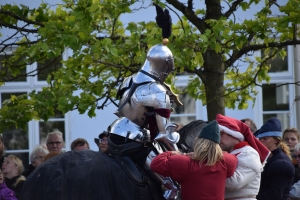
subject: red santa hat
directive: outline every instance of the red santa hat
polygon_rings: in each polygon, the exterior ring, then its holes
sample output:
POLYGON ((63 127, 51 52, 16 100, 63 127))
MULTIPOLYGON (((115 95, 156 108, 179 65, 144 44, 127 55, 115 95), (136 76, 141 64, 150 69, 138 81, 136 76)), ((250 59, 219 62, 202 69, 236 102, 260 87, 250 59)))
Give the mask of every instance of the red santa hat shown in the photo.
POLYGON ((261 163, 265 163, 270 153, 270 151, 253 135, 249 127, 241 121, 230 117, 221 115, 222 114, 217 114, 216 119, 219 125, 220 132, 223 132, 236 138, 240 141, 245 141, 253 148, 257 151, 260 157, 261 163))

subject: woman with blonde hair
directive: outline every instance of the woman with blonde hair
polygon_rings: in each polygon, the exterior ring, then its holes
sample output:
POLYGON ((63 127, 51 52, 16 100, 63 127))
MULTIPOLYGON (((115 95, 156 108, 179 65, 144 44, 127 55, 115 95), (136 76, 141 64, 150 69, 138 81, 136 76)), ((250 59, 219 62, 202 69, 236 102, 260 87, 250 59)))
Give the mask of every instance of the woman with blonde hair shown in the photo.
POLYGON ((183 155, 176 151, 165 152, 158 155, 154 158, 150 166, 151 170, 163 176, 171 178, 181 184, 182 199, 185 200, 191 199, 198 200, 224 200, 225 186, 226 179, 233 175, 237 165, 237 158, 233 155, 223 152, 219 144, 220 142, 220 133, 218 124, 216 121, 212 121, 203 128, 198 136, 194 141, 194 153, 190 156, 183 155), (218 180, 218 184, 216 184, 216 180, 218 180))
POLYGON ((17 157, 13 155, 10 155, 6 157, 2 165, 2 171, 5 177, 5 183, 9 189, 10 189, 15 192, 17 198, 19 198, 25 181, 26 180, 24 176, 21 175, 24 169, 23 170, 23 165, 22 160, 21 160, 17 157))
POLYGON ((292 162, 295 168, 295 172, 294 181, 293 181, 294 183, 299 181, 300 179, 300 171, 299 166, 297 161, 294 157, 294 151, 295 147, 298 143, 300 140, 300 134, 296 128, 291 127, 286 129, 283 132, 283 140, 287 146, 288 146, 290 151, 290 155, 292 156, 292 162))
POLYGON ((283 139, 285 143, 286 143, 289 148, 292 154, 292 151, 293 153, 295 147, 300 140, 300 134, 296 128, 291 127, 286 129, 283 132, 283 139))

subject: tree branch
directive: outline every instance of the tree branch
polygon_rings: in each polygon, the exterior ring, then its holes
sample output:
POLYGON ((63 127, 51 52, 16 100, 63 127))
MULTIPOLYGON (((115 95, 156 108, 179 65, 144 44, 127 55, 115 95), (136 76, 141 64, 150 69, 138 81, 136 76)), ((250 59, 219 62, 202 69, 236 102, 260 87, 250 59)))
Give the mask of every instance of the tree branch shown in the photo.
POLYGON ((29 24, 38 25, 42 27, 44 27, 44 25, 42 23, 30 20, 27 18, 21 17, 9 11, 7 11, 0 9, 0 14, 2 14, 10 16, 14 18, 15 19, 20 20, 29 24))
POLYGON ((233 2, 231 6, 228 10, 228 12, 227 10, 224 15, 227 19, 228 18, 236 11, 239 4, 245 0, 235 0, 237 1, 233 2))
POLYGON ((193 10, 193 0, 188 0, 188 9, 193 10))
POLYGON ((267 48, 281 48, 290 45, 295 45, 300 44, 300 40, 288 40, 290 41, 280 42, 273 42, 266 44, 259 44, 246 46, 241 49, 235 53, 226 61, 225 62, 225 70, 229 67, 233 65, 233 63, 237 60, 242 56, 248 53, 248 52, 261 50, 267 48))
POLYGON ((36 29, 29 29, 23 28, 16 26, 0 21, 0 26, 1 26, 12 29, 17 30, 21 32, 33 33, 37 33, 39 31, 36 29))
MULTIPOLYGON (((261 70, 263 65, 267 63, 271 58, 277 54, 277 51, 273 53, 274 54, 262 61, 259 66, 257 71, 253 77, 251 81, 246 84, 241 86, 238 88, 231 90, 225 94, 221 96, 215 97, 215 98, 210 101, 213 101, 215 99, 228 96, 230 94, 237 91, 243 90, 247 88, 252 84, 253 84, 257 85, 256 80, 258 75, 261 70)), ((237 75, 238 77, 238 74, 237 75)))
POLYGON ((194 11, 189 9, 182 3, 177 0, 166 0, 166 1, 177 9, 184 14, 187 18, 193 25, 197 27, 200 32, 204 32, 206 28, 206 26, 205 22, 201 19, 196 16, 198 15, 195 15, 194 11))
MULTIPOLYGON (((300 86, 300 81, 297 82, 287 83, 285 83, 280 84, 273 86, 264 86, 269 88, 273 88, 276 87, 274 88, 280 87, 286 85, 295 85, 300 86)), ((255 83, 256 86, 263 87, 263 86, 264 85, 260 84, 255 83)))
POLYGON ((17 43, 15 42, 7 44, 0 43, 0 46, 4 46, 0 51, 0 52, 4 52, 2 51, 5 50, 6 47, 11 46, 15 46, 30 45, 35 44, 39 42, 39 40, 35 41, 25 42, 20 43, 18 41, 17 43))

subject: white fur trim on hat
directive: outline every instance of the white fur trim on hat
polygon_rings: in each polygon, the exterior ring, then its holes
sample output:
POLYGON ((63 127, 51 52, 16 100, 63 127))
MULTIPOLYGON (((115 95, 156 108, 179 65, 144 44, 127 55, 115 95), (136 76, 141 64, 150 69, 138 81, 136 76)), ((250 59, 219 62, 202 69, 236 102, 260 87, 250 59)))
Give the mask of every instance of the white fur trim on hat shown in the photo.
POLYGON ((236 138, 240 141, 244 141, 244 137, 243 134, 237 131, 232 130, 226 127, 219 124, 219 129, 221 133, 222 131, 229 135, 230 135, 236 138))

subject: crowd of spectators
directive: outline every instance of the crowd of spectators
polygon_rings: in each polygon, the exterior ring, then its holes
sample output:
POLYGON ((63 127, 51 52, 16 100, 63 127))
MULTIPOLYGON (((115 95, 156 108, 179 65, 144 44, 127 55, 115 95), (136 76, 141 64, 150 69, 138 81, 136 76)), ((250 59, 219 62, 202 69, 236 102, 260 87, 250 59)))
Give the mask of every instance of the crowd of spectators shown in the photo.
MULTIPOLYGON (((296 128, 290 127, 282 131, 280 121, 275 118, 269 119, 259 130, 251 119, 247 118, 239 120, 225 116, 218 115, 215 121, 206 128, 201 131, 194 143, 195 152, 190 154, 183 155, 178 152, 166 152, 159 155, 152 163, 153 170, 163 175, 173 177, 177 182, 182 182, 181 189, 188 188, 188 190, 184 191, 182 197, 188 200, 191 195, 191 190, 194 196, 196 191, 207 199, 215 199, 207 188, 210 184, 206 180, 215 175, 216 167, 220 161, 221 166, 226 162, 227 167, 231 166, 224 152, 234 155, 232 158, 232 166, 236 170, 224 172, 222 176, 223 190, 220 184, 216 186, 214 195, 226 199, 284 199, 289 200, 300 199, 300 134, 296 128), (194 180, 192 185, 187 181, 182 181, 191 175, 194 180), (217 148, 222 149, 224 155, 214 155, 217 148), (201 174, 201 178, 198 179, 195 173, 200 169, 197 173, 201 174), (220 133, 220 136, 216 135, 216 131, 220 133), (212 151, 213 152, 204 154, 202 153, 212 151), (237 158, 237 162, 233 160, 233 158, 237 158), (194 166, 192 170, 188 168, 194 166), (180 170, 182 166, 185 170, 180 170), (207 173, 202 174, 207 169, 207 173), (213 160, 209 158, 211 155, 213 160), (197 165, 201 166, 199 169, 197 165), (197 182, 199 186, 195 185, 197 182)), ((27 169, 24 171, 22 160, 14 155, 8 155, 4 157, 5 149, 2 134, 0 134, 0 184, 1 198, 5 199, 16 200, 20 197, 23 186, 30 174, 44 162, 49 159, 62 153, 64 145, 63 135, 59 130, 55 130, 47 135, 46 140, 46 144, 41 144, 35 147, 30 154, 30 163, 27 169)), ((100 153, 108 153, 108 148, 109 132, 103 131, 94 140, 100 153)), ((71 142, 70 149, 73 151, 90 150, 90 146, 87 140, 83 138, 78 138, 71 142)))
MULTIPOLYGON (((26 180, 34 170, 40 166, 44 162, 64 152, 62 150, 64 146, 63 134, 59 130, 55 130, 47 134, 46 140, 46 144, 41 144, 35 147, 30 154, 29 159, 30 163, 27 169, 24 170, 23 163, 21 159, 14 155, 10 155, 4 156, 5 152, 5 148, 2 134, 0 134, 0 200, 15 200, 19 199, 21 194, 22 188, 26 180)), ((83 138, 77 138, 72 142, 70 147, 72 151, 85 150, 90 149, 88 141, 83 138)), ((99 148, 99 152, 106 152, 107 148, 108 132, 104 132, 99 134, 99 138, 95 138, 95 142, 99 148)))
MULTIPOLYGON (((224 156, 218 161, 213 163, 211 170, 210 160, 217 157, 203 148, 209 146, 202 142, 199 146, 194 146, 194 152, 187 154, 182 154, 174 152, 165 152, 155 157, 151 164, 151 169, 156 172, 170 177, 181 184, 181 189, 183 200, 187 199, 204 200, 211 199, 224 200, 289 200, 300 199, 300 185, 299 176, 300 152, 299 133, 297 129, 293 128, 288 128, 282 131, 280 119, 274 118, 267 120, 263 126, 258 129, 253 121, 249 118, 238 120, 227 116, 217 115, 216 120, 219 124, 220 140, 214 140, 211 133, 208 139, 214 141, 217 146, 219 144, 223 151, 235 156, 238 161, 234 173, 231 173, 224 184, 224 178, 220 174, 218 178, 211 178, 211 174, 216 173, 217 165, 223 162, 224 169, 228 168, 228 163, 224 163, 226 159, 224 156), (201 147, 201 152, 206 154, 207 158, 199 160, 195 155, 198 155, 197 149, 201 147), (210 183, 215 183, 215 180, 218 180, 217 188, 210 183), (208 172, 201 174, 204 171, 208 172)), ((194 144, 203 137, 203 131, 210 132, 207 128, 207 124, 201 131, 194 144)))

